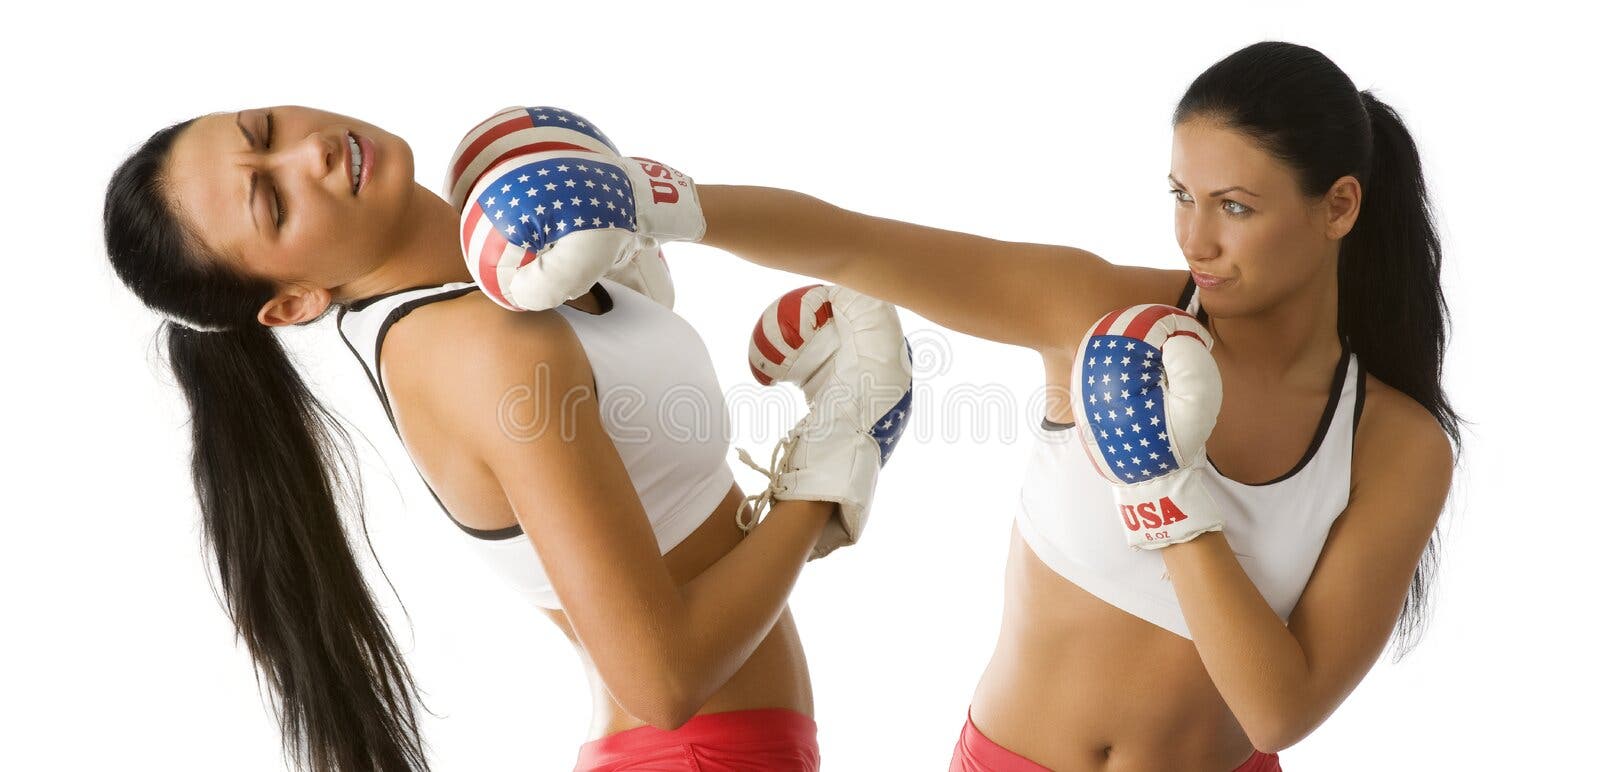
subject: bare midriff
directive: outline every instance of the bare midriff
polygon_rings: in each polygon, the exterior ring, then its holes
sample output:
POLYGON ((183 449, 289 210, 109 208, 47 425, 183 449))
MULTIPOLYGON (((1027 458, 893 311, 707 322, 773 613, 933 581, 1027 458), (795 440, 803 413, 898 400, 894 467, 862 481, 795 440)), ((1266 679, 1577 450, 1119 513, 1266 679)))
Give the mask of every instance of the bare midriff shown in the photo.
POLYGON ((1062 772, 1081 770, 1232 770, 1252 755, 1252 744, 1213 685, 1192 642, 1109 605, 1050 570, 1032 553, 1013 525, 1006 575, 1006 597, 998 646, 975 691, 970 713, 975 726, 994 742, 1037 763, 1062 772))

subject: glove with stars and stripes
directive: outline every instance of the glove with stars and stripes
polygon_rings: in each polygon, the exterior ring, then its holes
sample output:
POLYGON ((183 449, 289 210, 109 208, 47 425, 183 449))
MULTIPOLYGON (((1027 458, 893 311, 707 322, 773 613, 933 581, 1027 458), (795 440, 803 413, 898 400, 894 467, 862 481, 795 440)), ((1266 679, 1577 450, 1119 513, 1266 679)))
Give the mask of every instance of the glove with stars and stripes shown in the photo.
POLYGON ((665 241, 699 240, 706 226, 692 180, 672 168, 648 159, 624 157, 594 124, 560 108, 511 106, 498 111, 465 135, 451 159, 445 186, 446 197, 460 214, 460 240, 470 273, 489 299, 513 311, 550 309, 588 291, 601 276, 617 280, 671 308, 673 298, 672 284, 659 248, 665 241))
POLYGON ((1206 462, 1205 444, 1215 425, 1222 398, 1221 376, 1210 351, 1214 339, 1199 321, 1179 308, 1158 304, 1142 304, 1110 312, 1095 323, 1085 335, 1074 358, 1072 407, 1084 449, 1101 475, 1114 483, 1114 496, 1130 547, 1156 549, 1193 539, 1205 532, 1223 530, 1222 514, 1206 486, 1201 471, 1206 462))
POLYGON ((772 468, 764 471, 741 448, 739 457, 771 480, 767 490, 748 498, 757 503, 749 526, 741 518, 739 527, 748 530, 771 500, 831 501, 839 504, 839 516, 827 523, 809 559, 822 557, 859 539, 868 517, 880 468, 892 453, 908 421, 912 402, 911 352, 893 305, 840 286, 812 285, 790 291, 768 307, 754 329, 749 351, 752 373, 764 386, 783 380, 800 386, 811 410, 774 449, 772 468))

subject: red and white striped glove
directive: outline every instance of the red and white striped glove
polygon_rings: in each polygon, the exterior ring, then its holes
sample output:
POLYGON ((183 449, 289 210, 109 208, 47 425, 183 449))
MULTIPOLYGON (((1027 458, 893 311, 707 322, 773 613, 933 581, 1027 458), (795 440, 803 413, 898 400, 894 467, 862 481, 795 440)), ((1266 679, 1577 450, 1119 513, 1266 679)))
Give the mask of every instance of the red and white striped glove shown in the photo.
POLYGON ((911 408, 911 356, 894 306, 840 286, 813 285, 790 291, 768 307, 753 330, 749 356, 753 375, 765 386, 783 380, 797 385, 804 392, 810 411, 775 449, 771 469, 763 470, 741 449, 740 458, 772 480, 767 489, 748 498, 756 501, 755 519, 770 500, 804 500, 836 502, 841 514, 826 525, 809 559, 822 557, 859 539, 869 514, 879 470, 892 453, 908 421, 911 408))
POLYGON ((1223 530, 1223 515, 1206 486, 1201 470, 1206 462, 1205 444, 1215 424, 1223 396, 1220 374, 1210 351, 1214 339, 1198 320, 1179 308, 1158 304, 1144 304, 1109 312, 1093 325, 1081 341, 1074 361, 1072 406, 1082 445, 1100 474, 1114 484, 1114 496, 1130 547, 1156 549, 1192 539, 1205 532, 1223 530))
POLYGON ((673 289, 658 247, 665 241, 700 239, 706 228, 693 183, 687 176, 655 161, 621 156, 609 139, 588 121, 559 107, 504 107, 464 136, 452 158, 445 185, 446 197, 460 214, 460 240, 469 272, 490 299, 511 310, 549 309, 587 292, 600 277, 613 277, 671 307, 673 289))

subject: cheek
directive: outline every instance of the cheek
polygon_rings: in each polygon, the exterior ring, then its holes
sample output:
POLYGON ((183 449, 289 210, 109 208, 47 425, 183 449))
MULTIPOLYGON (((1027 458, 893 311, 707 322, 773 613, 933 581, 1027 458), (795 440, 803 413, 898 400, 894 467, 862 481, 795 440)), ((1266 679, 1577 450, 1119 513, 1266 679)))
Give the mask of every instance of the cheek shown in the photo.
POLYGON ((1177 242, 1181 245, 1188 239, 1191 229, 1195 224, 1193 220, 1193 213, 1185 207, 1175 205, 1173 217, 1173 234, 1177 242))
POLYGON ((303 211, 292 235, 283 239, 280 266, 297 278, 319 282, 323 280, 332 258, 348 251, 352 237, 349 228, 338 222, 331 212, 324 209, 315 212, 303 211))
POLYGON ((1262 288, 1285 289, 1300 285, 1318 270, 1319 253, 1314 244, 1308 243, 1303 224, 1274 222, 1263 220, 1252 227, 1238 229, 1236 235, 1239 240, 1235 245, 1240 256, 1241 269, 1252 275, 1252 283, 1262 288))
POLYGON ((316 262, 314 258, 315 251, 302 248, 294 248, 284 252, 278 264, 280 276, 287 279, 302 280, 313 279, 317 278, 316 262))

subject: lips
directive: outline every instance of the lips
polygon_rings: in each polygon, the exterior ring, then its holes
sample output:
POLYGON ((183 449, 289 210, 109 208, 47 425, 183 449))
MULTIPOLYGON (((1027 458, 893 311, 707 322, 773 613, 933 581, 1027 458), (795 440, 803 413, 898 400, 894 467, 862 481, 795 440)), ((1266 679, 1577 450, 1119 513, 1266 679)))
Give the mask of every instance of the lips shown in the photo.
MULTIPOLYGON (((355 138, 352 132, 346 131, 345 140, 342 144, 343 157, 347 180, 353 179, 354 173, 353 164, 354 162, 353 155, 350 150, 350 141, 355 138)), ((355 187, 359 188, 359 181, 355 187)), ((353 190, 353 194, 357 191, 353 190)))
POLYGON ((1194 279, 1197 286, 1208 288, 1216 287, 1226 282, 1231 280, 1191 270, 1191 274, 1194 279))
POLYGON ((364 191, 373 169, 375 161, 375 149, 371 140, 357 135, 356 139, 362 153, 363 161, 361 173, 357 185, 358 191, 364 191))

